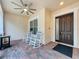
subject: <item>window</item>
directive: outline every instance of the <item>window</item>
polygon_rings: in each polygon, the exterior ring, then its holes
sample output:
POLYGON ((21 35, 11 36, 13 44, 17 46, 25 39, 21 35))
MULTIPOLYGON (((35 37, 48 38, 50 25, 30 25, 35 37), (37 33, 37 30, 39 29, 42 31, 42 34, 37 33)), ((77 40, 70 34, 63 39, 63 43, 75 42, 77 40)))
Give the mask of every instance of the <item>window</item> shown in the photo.
POLYGON ((38 30, 38 23, 36 18, 35 20, 31 21, 30 22, 30 32, 32 32, 32 34, 36 34, 38 30))

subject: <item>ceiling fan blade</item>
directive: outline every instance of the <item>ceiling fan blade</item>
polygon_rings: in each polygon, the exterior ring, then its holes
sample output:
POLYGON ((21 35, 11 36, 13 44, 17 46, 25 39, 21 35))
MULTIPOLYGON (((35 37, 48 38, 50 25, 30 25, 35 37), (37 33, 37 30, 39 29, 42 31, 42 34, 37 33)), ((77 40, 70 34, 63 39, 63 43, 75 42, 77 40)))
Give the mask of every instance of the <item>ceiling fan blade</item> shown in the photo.
POLYGON ((23 9, 21 8, 13 8, 16 9, 23 9))
POLYGON ((11 3, 20 7, 21 7, 23 6, 16 4, 18 3, 12 2, 11 3))
POLYGON ((22 0, 20 0, 21 3, 24 7, 24 4, 22 0))
POLYGON ((30 13, 34 14, 35 13, 29 10, 30 13))
POLYGON ((30 15, 28 14, 30 13, 26 12, 27 15, 30 15))
POLYGON ((21 14, 25 11, 24 10, 20 12, 22 13, 21 14))
POLYGON ((35 9, 29 9, 35 11, 37 10, 35 9))

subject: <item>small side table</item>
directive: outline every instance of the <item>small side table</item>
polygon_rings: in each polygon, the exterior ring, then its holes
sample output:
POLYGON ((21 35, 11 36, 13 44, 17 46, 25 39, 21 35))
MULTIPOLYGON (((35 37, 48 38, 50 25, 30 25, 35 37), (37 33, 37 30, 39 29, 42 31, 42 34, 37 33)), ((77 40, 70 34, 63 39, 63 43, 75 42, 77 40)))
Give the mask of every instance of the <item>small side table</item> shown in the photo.
POLYGON ((0 49, 4 49, 10 47, 10 36, 0 36, 0 49))

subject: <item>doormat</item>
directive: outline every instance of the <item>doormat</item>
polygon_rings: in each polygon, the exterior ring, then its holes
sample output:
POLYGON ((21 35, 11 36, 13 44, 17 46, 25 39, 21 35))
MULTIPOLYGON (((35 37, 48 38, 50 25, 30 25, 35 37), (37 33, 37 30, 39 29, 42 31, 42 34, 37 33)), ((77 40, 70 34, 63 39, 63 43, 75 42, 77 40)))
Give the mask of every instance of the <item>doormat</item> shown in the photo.
POLYGON ((63 54, 72 58, 73 52, 73 48, 71 47, 60 44, 59 44, 52 49, 56 51, 57 51, 63 54))

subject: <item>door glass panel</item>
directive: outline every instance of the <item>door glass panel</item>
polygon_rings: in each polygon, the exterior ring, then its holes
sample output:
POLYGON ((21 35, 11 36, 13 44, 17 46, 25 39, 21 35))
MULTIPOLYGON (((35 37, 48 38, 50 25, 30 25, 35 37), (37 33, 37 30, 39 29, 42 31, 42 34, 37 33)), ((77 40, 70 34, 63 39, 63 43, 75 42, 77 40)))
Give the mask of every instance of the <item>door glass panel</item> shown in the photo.
POLYGON ((56 21, 56 40, 59 40, 59 18, 57 18, 56 21))

